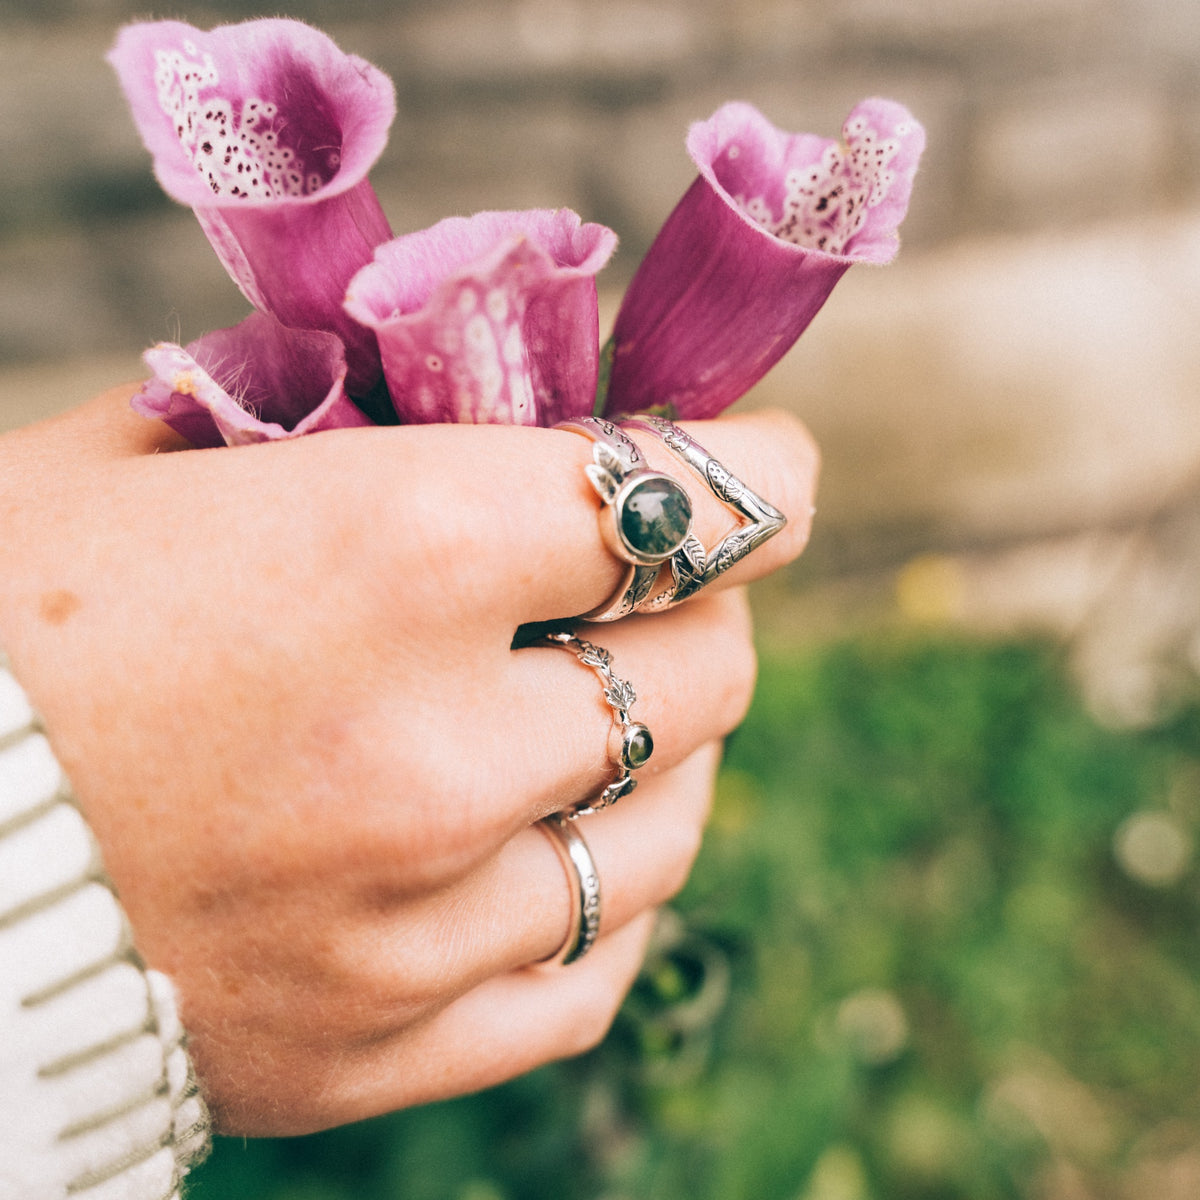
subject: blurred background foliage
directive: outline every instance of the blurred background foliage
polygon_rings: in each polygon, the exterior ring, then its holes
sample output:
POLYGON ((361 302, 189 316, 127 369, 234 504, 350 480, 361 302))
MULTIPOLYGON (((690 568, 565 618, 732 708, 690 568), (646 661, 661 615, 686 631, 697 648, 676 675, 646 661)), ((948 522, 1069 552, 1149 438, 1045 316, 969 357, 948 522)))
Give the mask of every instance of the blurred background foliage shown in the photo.
MULTIPOLYGON (((929 129, 929 145, 896 265, 849 274, 805 337, 744 403, 788 406, 813 427, 826 462, 812 546, 796 566, 755 589, 763 664, 757 704, 731 744, 705 852, 611 1038, 595 1053, 484 1094, 296 1141, 223 1142, 193 1181, 199 1200, 741 1200, 1193 1200, 1200 1195, 1200 999, 1195 842, 1200 813, 1200 337, 1200 4, 1184 0, 298 0, 282 9, 317 24, 396 79, 399 116, 372 179, 397 234, 478 209, 567 205, 620 233, 622 249, 600 280, 606 313, 693 172, 682 147, 686 127, 732 97, 752 101, 780 126, 832 135, 855 100, 877 93, 904 101, 929 129)), ((188 213, 162 196, 103 56, 121 22, 149 15, 136 0, 0 0, 0 429, 37 419, 137 373, 145 345, 237 322, 247 310, 188 213)), ((200 25, 278 12, 248 0, 175 0, 154 12, 200 25)))
POLYGON ((296 1141, 221 1142, 192 1185, 196 1200, 634 1200, 1015 1200, 1019 1197, 1180 1200, 1200 1194, 1200 1084, 1194 1051, 1200 1044, 1200 876, 1191 857, 1200 814, 1200 706, 1189 702, 1155 729, 1118 731, 1096 724, 1064 672, 1061 648, 1045 642, 987 642, 910 630, 864 636, 766 657, 754 710, 730 744, 710 835, 690 885, 660 926, 658 945, 608 1041, 596 1052, 483 1094, 296 1141))

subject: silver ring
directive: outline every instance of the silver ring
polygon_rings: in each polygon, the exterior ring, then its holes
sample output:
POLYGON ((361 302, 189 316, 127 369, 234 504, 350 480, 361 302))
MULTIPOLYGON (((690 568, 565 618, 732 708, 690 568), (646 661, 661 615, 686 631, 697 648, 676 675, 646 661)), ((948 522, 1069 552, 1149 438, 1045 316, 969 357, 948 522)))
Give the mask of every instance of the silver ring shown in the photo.
POLYGON ((653 738, 647 726, 632 719, 629 711, 636 699, 636 692, 630 683, 615 676, 611 666, 611 654, 605 649, 565 631, 547 633, 542 640, 550 644, 560 645, 574 653, 581 663, 593 669, 601 680, 605 700, 613 712, 614 730, 619 737, 619 745, 612 757, 618 769, 617 777, 603 788, 595 798, 577 805, 566 814, 569 819, 590 814, 607 807, 633 791, 638 782, 631 773, 645 764, 651 756, 654 746, 653 738))
POLYGON ((635 426, 657 436, 670 451, 700 477, 714 496, 744 521, 710 551, 690 532, 670 559, 672 582, 666 589, 643 598, 639 606, 644 611, 662 611, 686 600, 768 540, 787 524, 785 515, 757 494, 708 453, 683 430, 668 420, 657 416, 639 415, 622 419, 624 424, 635 426))
POLYGON ((551 839, 563 863, 572 892, 573 925, 562 947, 546 961, 565 966, 583 957, 595 942, 599 932, 601 903, 599 878, 595 863, 585 841, 572 822, 561 814, 552 814, 538 823, 551 839))
POLYGON ((637 446, 614 424, 601 418, 587 417, 563 421, 555 427, 587 437, 593 444, 593 462, 586 469, 588 480, 601 499, 601 536, 608 551, 628 566, 620 584, 609 599, 581 617, 591 621, 613 621, 635 610, 650 596, 663 564, 681 549, 691 531, 692 505, 688 493, 676 479, 648 468, 637 446))

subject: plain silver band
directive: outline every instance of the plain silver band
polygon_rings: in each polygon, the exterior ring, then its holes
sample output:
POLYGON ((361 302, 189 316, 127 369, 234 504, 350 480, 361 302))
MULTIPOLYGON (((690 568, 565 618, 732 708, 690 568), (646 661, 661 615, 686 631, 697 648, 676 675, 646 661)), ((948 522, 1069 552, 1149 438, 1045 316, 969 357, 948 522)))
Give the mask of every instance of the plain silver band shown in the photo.
POLYGON ((657 436, 668 449, 702 479, 712 494, 746 523, 729 534, 710 551, 692 534, 670 558, 672 584, 664 590, 644 598, 638 607, 645 612, 663 611, 682 602, 707 585, 780 531, 786 524, 787 516, 756 493, 712 456, 683 430, 668 420, 657 416, 637 415, 621 419, 624 425, 636 427, 657 436))
POLYGON ((601 903, 599 878, 596 866, 586 842, 573 823, 561 814, 552 814, 538 823, 551 839, 563 864, 572 892, 573 925, 563 946, 545 962, 566 966, 582 958, 591 948, 599 934, 601 903))

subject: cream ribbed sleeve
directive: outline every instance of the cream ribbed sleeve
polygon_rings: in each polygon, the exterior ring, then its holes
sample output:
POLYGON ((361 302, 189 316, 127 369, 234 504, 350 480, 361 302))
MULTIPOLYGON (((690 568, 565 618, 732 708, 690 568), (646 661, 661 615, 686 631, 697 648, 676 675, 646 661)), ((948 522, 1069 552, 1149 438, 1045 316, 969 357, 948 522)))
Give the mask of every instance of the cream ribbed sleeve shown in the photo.
POLYGON ((141 963, 122 910, 103 869, 97 844, 78 808, 36 717, 0 651, 0 1200, 166 1200, 179 1196, 182 1176, 209 1148, 209 1119, 192 1074, 169 980, 141 963))

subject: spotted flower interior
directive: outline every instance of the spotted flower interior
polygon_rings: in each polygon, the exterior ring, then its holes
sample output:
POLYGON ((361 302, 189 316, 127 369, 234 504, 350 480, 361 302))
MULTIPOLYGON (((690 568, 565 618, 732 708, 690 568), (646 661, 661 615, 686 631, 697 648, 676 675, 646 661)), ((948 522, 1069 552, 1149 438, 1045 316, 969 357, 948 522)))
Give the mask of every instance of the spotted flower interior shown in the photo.
POLYGON ((286 114, 274 100, 262 95, 237 96, 233 87, 224 88, 212 53, 202 53, 190 39, 179 49, 160 49, 155 51, 155 86, 159 107, 172 121, 182 149, 216 196, 266 200, 311 195, 326 185, 336 174, 341 161, 341 133, 314 83, 300 71, 288 72, 286 114))
POLYGON ((873 212, 903 189, 905 204, 911 181, 906 143, 918 129, 914 121, 896 121, 888 128, 865 111, 855 110, 843 125, 843 143, 806 135, 794 136, 784 150, 783 170, 772 160, 780 147, 747 139, 732 140, 714 160, 711 168, 740 211, 777 238, 791 244, 832 254, 852 256, 873 212))

